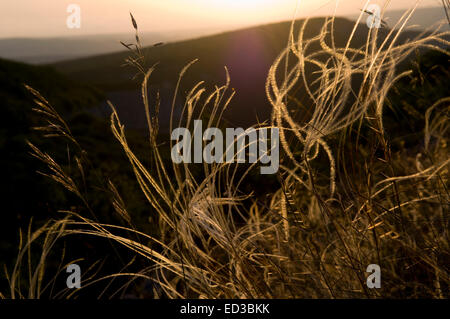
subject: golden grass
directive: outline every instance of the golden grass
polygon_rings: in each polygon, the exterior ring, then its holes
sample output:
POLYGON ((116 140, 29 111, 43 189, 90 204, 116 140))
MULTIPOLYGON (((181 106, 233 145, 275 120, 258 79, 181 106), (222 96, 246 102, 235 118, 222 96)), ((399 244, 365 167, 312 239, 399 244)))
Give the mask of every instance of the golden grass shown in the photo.
MULTIPOLYGON (((447 261, 449 256, 448 227, 448 190, 449 156, 447 142, 448 122, 433 111, 439 108, 449 109, 450 98, 431 102, 425 116, 424 151, 413 155, 404 152, 392 154, 383 123, 383 115, 387 94, 397 80, 409 73, 396 73, 396 66, 416 49, 425 47, 447 52, 429 43, 450 44, 444 39, 449 33, 434 32, 402 44, 396 42, 413 10, 409 10, 381 44, 377 45, 378 29, 369 30, 367 44, 360 49, 351 48, 352 32, 345 47, 339 48, 325 41, 329 28, 334 22, 333 18, 328 19, 319 37, 304 39, 305 22, 296 36, 292 31, 289 43, 273 64, 267 77, 266 94, 273 108, 271 123, 259 125, 279 128, 282 147, 279 188, 273 191, 267 204, 251 194, 243 194, 239 187, 252 168, 238 174, 238 165, 223 164, 203 164, 204 177, 193 176, 193 164, 164 163, 157 142, 159 101, 152 105, 148 96, 148 81, 156 65, 146 71, 141 62, 139 41, 134 51, 138 56, 131 61, 143 75, 142 94, 148 122, 152 165, 151 170, 137 157, 127 141, 125 130, 112 103, 111 130, 127 156, 143 193, 159 226, 159 238, 131 228, 102 224, 70 210, 62 220, 51 222, 35 233, 30 232, 25 245, 21 244, 17 264, 10 277, 11 297, 40 297, 43 266, 54 241, 63 236, 95 236, 117 242, 155 265, 138 273, 120 273, 83 282, 83 286, 114 277, 146 278, 154 281, 162 289, 157 295, 174 298, 307 298, 448 297, 449 278, 447 261), (39 236, 46 236, 41 260, 33 272, 30 265, 28 295, 21 292, 18 285, 21 267, 31 243, 39 236), (288 110, 297 107, 289 97, 290 91, 303 85, 314 103, 308 107, 311 115, 306 122, 298 123, 288 110), (382 289, 368 289, 365 282, 366 267, 374 262, 382 268, 382 289), (375 155, 376 149, 364 149, 359 143, 363 128, 370 129, 364 138, 380 148, 383 155, 375 155), (319 68, 314 81, 320 84, 316 90, 305 76, 308 63, 319 68), (328 170, 318 172, 318 162, 322 156, 328 160, 328 170), (351 81, 357 75, 363 79, 356 91, 351 81), (320 44, 321 51, 306 53, 314 43, 320 44), (339 136, 339 145, 330 145, 329 138, 339 136), (143 241, 123 235, 125 229, 143 241), (407 267, 412 267, 418 276, 411 275, 407 267)), ((188 94, 179 126, 192 128, 194 111, 202 113, 211 108, 208 127, 217 126, 234 93, 229 91, 230 79, 226 71, 227 82, 208 93, 201 81, 188 94)), ((49 166, 51 177, 86 202, 76 184, 50 156, 32 146, 33 154, 49 166)), ((38 101, 38 109, 50 122, 46 129, 76 142, 65 123, 37 92, 33 91, 38 101)), ((114 194, 113 207, 128 223, 134 214, 128 211, 115 186, 111 183, 110 188, 114 194)), ((181 71, 177 87, 188 69, 192 63, 181 71)), ((83 158, 77 167, 82 170, 83 158)))

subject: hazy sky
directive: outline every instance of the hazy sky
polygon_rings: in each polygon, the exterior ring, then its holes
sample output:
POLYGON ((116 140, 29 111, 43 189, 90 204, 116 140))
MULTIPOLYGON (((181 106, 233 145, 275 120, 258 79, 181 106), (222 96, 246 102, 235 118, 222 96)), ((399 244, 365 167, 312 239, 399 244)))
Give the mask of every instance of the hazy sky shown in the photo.
MULTIPOLYGON (((290 19, 294 16, 296 2, 300 2, 298 16, 331 14, 336 6, 338 15, 357 13, 365 4, 368 0, 70 0, 0 0, 0 38, 11 37, 44 37, 126 32, 130 32, 130 21, 128 11, 133 12, 142 31, 161 31, 185 29, 199 29, 223 27, 231 27, 290 19), (81 27, 77 29, 69 29, 66 23, 68 16, 67 9, 70 4, 77 4, 81 9, 81 27)), ((391 0, 388 9, 404 9, 414 4, 416 0, 391 0)), ((421 6, 439 6, 440 0, 421 0, 421 6)), ((385 4, 385 0, 370 0, 371 3, 385 4)))

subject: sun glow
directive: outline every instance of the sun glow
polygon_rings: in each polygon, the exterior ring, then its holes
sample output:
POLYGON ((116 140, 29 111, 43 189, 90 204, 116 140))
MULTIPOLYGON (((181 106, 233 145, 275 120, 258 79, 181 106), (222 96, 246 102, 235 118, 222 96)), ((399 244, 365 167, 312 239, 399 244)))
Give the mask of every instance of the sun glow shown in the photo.
POLYGON ((247 8, 252 7, 257 8, 263 6, 267 6, 265 7, 272 5, 272 6, 276 5, 276 4, 281 1, 271 0, 212 0, 213 3, 222 7, 236 8, 241 7, 241 8, 245 7, 247 8))
POLYGON ((291 16, 295 10, 295 5, 297 0, 206 0, 200 0, 196 1, 192 1, 191 4, 195 3, 198 7, 199 11, 204 13, 202 18, 207 19, 212 19, 226 23, 252 24, 261 23, 265 21, 271 21, 285 19, 286 16, 291 16))

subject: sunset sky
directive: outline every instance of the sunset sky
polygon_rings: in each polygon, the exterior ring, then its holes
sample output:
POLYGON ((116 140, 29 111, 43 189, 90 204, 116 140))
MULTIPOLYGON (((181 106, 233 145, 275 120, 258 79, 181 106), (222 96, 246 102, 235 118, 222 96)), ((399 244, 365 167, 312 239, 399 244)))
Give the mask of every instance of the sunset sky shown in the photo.
MULTIPOLYGON (((303 17, 309 15, 319 15, 332 14, 337 4, 337 15, 355 14, 364 6, 367 0, 127 0, 70 0, 17 0, 11 1, 1 0, 0 5, 0 38, 21 37, 44 37, 126 32, 130 31, 129 11, 133 12, 142 31, 154 31, 158 32, 185 29, 227 28, 291 19, 295 12, 296 3, 300 2, 297 17, 303 17), (65 25, 68 15, 66 11, 69 4, 78 4, 81 9, 81 29, 70 29, 65 25)), ((415 0, 393 0, 389 5, 389 9, 405 9, 414 4, 415 0)), ((422 0, 420 6, 439 6, 440 0, 422 0)), ((385 0, 372 0, 371 3, 385 4, 385 0)))

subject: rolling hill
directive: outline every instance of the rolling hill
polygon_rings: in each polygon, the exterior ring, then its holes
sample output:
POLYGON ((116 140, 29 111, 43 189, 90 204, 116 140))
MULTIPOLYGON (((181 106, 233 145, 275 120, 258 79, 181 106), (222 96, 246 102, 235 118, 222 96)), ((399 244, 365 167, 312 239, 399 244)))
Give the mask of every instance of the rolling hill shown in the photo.
MULTIPOLYGON (((33 111, 35 106, 34 97, 23 85, 27 84, 40 92, 67 122, 73 134, 92 159, 105 164, 85 170, 87 180, 101 181, 104 174, 128 183, 126 189, 121 189, 132 197, 138 196, 138 190, 133 179, 133 172, 127 168, 128 161, 110 130, 108 121, 94 116, 88 110, 99 104, 105 97, 95 88, 69 79, 49 66, 36 66, 0 59, 0 169, 1 173, 0 190, 2 205, 2 223, 0 223, 0 263, 12 260, 16 254, 19 227, 26 228, 33 216, 34 225, 41 225, 54 216, 63 203, 72 203, 77 206, 77 201, 69 194, 59 189, 53 181, 37 172, 46 171, 46 167, 32 156, 28 141, 43 149, 66 169, 70 170, 70 164, 64 165, 76 155, 76 148, 64 138, 43 138, 43 132, 34 130, 33 127, 48 125, 43 115, 33 111)), ((105 202, 109 195, 103 192, 104 196, 95 195, 98 200, 95 210, 100 215, 111 216, 111 209, 105 202)), ((141 207, 142 201, 136 200, 132 202, 141 207)), ((0 281, 0 286, 4 284, 3 277, 0 281)), ((136 143, 140 141, 131 137, 136 143)))
MULTIPOLYGON (((187 64, 195 59, 200 60, 186 73, 180 91, 182 95, 200 81, 205 81, 208 88, 225 83, 224 65, 228 68, 231 78, 231 86, 236 89, 236 95, 224 115, 229 122, 236 126, 246 126, 254 124, 257 120, 264 120, 270 116, 271 108, 266 99, 265 92, 265 82, 270 66, 287 43, 290 25, 289 21, 238 30, 192 40, 166 44, 162 46, 145 48, 144 52, 147 66, 159 63, 150 80, 151 88, 160 90, 162 103, 161 112, 161 120, 162 130, 166 129, 169 119, 172 96, 180 70, 187 64)), ((85 82, 106 92, 107 97, 115 104, 125 124, 132 127, 140 128, 145 126, 146 122, 139 92, 140 79, 132 80, 137 72, 132 68, 123 66, 125 59, 131 54, 127 51, 57 63, 52 65, 59 71, 72 79, 85 82)), ((336 46, 344 47, 354 26, 354 21, 342 18, 337 18, 334 25, 335 39, 336 46)), ((319 33, 326 18, 313 18, 308 22, 305 38, 311 38, 319 33)), ((365 43, 367 35, 367 24, 359 24, 351 46, 360 47, 365 43)), ((418 33, 412 32, 405 32, 399 41, 414 37, 418 33)), ((309 102, 305 92, 299 92, 298 99, 303 103, 309 102)), ((97 111, 101 114, 110 114, 105 104, 97 111)), ((380 30, 380 41, 388 31, 380 30)), ((296 24, 296 28, 300 27, 304 20, 299 20, 296 24)), ((318 46, 313 45, 309 50, 317 50, 318 46)), ((325 40, 330 44, 330 36, 325 40)))
MULTIPOLYGON (((102 54, 108 54, 122 51, 123 47, 118 41, 129 41, 135 37, 131 32, 124 34, 106 34, 63 37, 35 38, 10 38, 0 39, 0 57, 26 63, 35 64, 44 64, 102 54)), ((164 40, 173 42, 216 33, 222 31, 222 28, 208 30, 202 29, 190 29, 159 32, 145 32, 141 34, 141 38, 144 45, 150 45, 164 40)))

